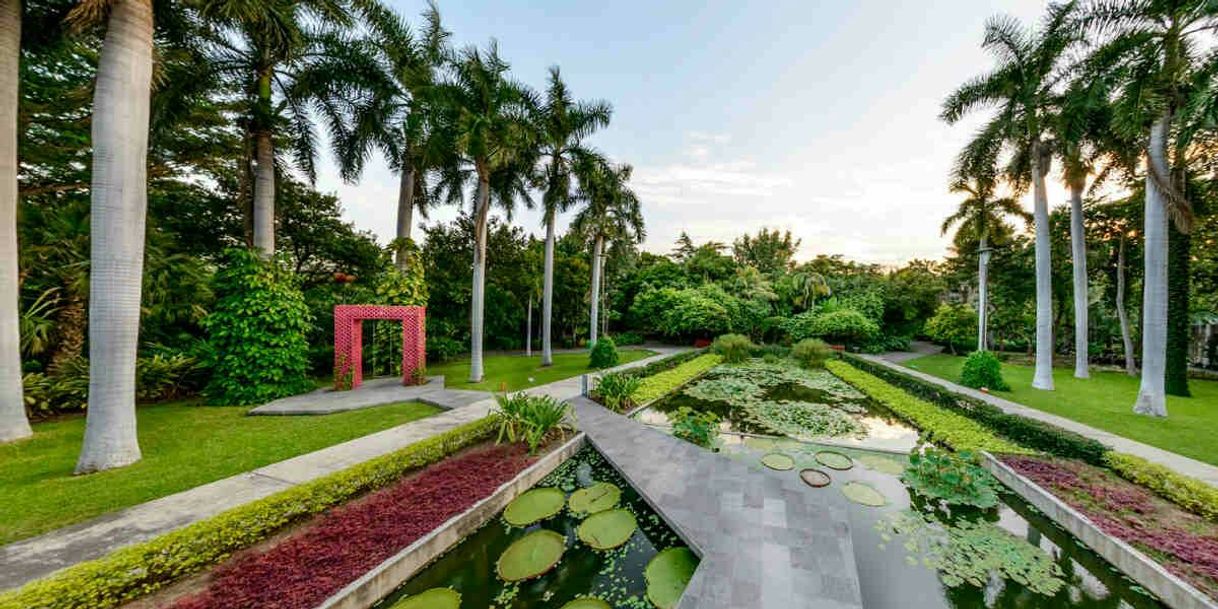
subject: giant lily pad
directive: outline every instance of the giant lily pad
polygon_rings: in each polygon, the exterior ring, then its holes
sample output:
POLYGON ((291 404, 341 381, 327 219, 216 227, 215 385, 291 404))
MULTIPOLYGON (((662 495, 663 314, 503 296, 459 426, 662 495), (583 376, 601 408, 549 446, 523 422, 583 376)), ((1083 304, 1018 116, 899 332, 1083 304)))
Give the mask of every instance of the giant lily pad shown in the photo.
POLYGON ((857 459, 865 467, 871 470, 886 474, 897 476, 903 473, 905 466, 897 460, 885 456, 875 455, 863 455, 857 459))
POLYGON ((789 470, 794 468, 795 462, 793 458, 783 453, 776 452, 764 455, 761 459, 761 463, 767 467, 774 470, 784 471, 789 470))
POLYGON ((802 481, 806 484, 812 487, 817 488, 828 486, 831 481, 830 475, 821 470, 811 468, 801 469, 799 474, 802 481))
POLYGON ((419 593, 402 599, 390 607, 390 609, 459 609, 461 601, 461 594, 449 588, 432 588, 419 593))
POLYGON ((698 560, 691 550, 685 547, 667 548, 655 556, 645 568, 644 575, 647 586, 645 595, 657 609, 670 609, 676 605, 698 564, 698 560))
POLYGON ((592 597, 576 598, 563 605, 560 609, 612 609, 611 605, 601 599, 592 597))
POLYGON ((853 466, 853 460, 848 456, 839 452, 827 450, 817 451, 815 455, 816 461, 822 465, 831 469, 842 471, 851 469, 853 466))
POLYGON ((637 522, 634 516, 630 511, 623 509, 614 509, 599 512, 591 515, 581 523, 577 530, 579 539, 593 548, 599 550, 605 550, 618 547, 626 543, 637 528, 637 522))
POLYGON ((503 514, 505 520, 512 526, 523 527, 554 516, 562 510, 565 504, 566 496, 560 489, 546 487, 529 490, 515 499, 508 505, 503 514))
POLYGON ((498 559, 496 567, 499 577, 508 582, 522 581, 540 576, 551 570, 560 560, 565 550, 566 540, 564 536, 558 533, 544 529, 531 532, 512 543, 498 559))
POLYGON ((882 493, 873 487, 867 484, 855 481, 851 481, 840 487, 842 492, 849 500, 862 505, 873 507, 879 507, 887 504, 887 499, 882 493))
POLYGON ((621 491, 617 486, 607 482, 599 482, 589 487, 575 491, 568 499, 568 506, 572 513, 581 516, 603 511, 616 507, 620 499, 621 491))

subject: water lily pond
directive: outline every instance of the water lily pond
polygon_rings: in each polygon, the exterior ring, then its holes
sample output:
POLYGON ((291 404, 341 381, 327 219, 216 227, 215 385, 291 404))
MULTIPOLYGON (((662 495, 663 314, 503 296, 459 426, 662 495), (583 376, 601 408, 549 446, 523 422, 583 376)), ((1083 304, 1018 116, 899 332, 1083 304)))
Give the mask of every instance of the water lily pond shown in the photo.
POLYGON ((641 609, 674 606, 698 559, 646 503, 594 449, 585 447, 535 486, 512 502, 499 516, 474 533, 398 589, 377 606, 382 609, 456 609, 460 608, 535 609, 641 609))

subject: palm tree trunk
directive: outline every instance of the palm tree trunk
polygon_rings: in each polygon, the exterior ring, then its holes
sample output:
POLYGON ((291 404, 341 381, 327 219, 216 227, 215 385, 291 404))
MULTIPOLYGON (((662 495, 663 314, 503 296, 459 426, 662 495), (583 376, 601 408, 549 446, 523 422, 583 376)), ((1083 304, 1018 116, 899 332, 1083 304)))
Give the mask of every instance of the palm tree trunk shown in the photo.
POLYGON ((1189 363, 1189 348, 1192 341, 1192 328, 1190 320, 1191 236, 1177 229, 1170 221, 1168 227, 1168 250, 1167 277, 1168 291, 1165 375, 1165 394, 1190 398, 1188 373, 1189 363))
POLYGON ((1087 264, 1083 218, 1082 195, 1085 184, 1082 179, 1073 179, 1070 184, 1071 210, 1071 221, 1070 225, 1075 333, 1075 378, 1089 378, 1089 325, 1087 264))
POLYGON ((1166 114, 1155 121, 1151 129, 1147 158, 1146 197, 1144 207, 1145 226, 1142 343, 1143 350, 1141 383, 1134 407, 1135 413, 1159 416, 1167 416, 1165 389, 1167 321, 1167 291, 1168 221, 1165 202, 1153 174, 1167 175, 1166 147, 1171 118, 1166 114))
POLYGON ((396 238, 399 242, 399 247, 396 257, 396 265, 398 269, 404 272, 408 270, 409 261, 406 252, 406 240, 410 239, 411 234, 414 204, 414 187, 415 173, 413 165, 409 160, 409 155, 404 155, 400 177, 397 217, 396 238))
POLYGON ((136 433, 135 384, 147 203, 146 190, 147 146, 152 66, 153 11, 150 0, 117 0, 112 4, 98 66, 93 111, 92 138, 93 150, 89 343, 90 357, 89 403, 84 441, 75 472, 86 473, 128 465, 142 458, 136 433))
POLYGON ((489 211, 489 178, 482 175, 481 170, 475 196, 476 204, 474 232, 475 236, 471 307, 471 356, 469 381, 472 383, 481 382, 483 375, 483 327, 484 315, 487 226, 489 211))
POLYGON ((1125 271, 1126 263, 1126 243, 1124 235, 1119 237, 1118 248, 1116 287, 1116 306, 1122 338, 1125 360, 1125 371, 1130 376, 1137 376, 1137 370, 1133 351, 1134 349, 1130 325, 1126 308, 1126 275, 1125 271))
POLYGON ((988 250, 986 237, 982 236, 980 240, 978 287, 979 291, 978 302, 978 336, 977 351, 983 351, 987 350, 988 304, 988 265, 990 254, 988 250))
POLYGON ((542 345, 541 366, 552 366, 552 318, 554 259, 555 241, 555 213, 547 213, 546 222, 546 235, 544 253, 542 320, 542 345))
POLYGON ((599 304, 601 269, 601 253, 603 246, 603 237, 598 235, 594 242, 592 258, 592 273, 591 284, 592 282, 590 305, 590 332, 589 347, 594 346, 598 338, 599 320, 599 304))
POLYGON ((533 295, 530 293, 528 302, 526 322, 526 357, 532 357, 532 326, 533 304, 533 295))
POLYGON ((262 128, 255 134, 256 142, 254 209, 254 246, 263 256, 272 256, 275 250, 275 193, 274 148, 271 131, 262 128))
POLYGON ((1032 145, 1032 169, 1034 197, 1036 299, 1036 343, 1035 370, 1032 387, 1043 390, 1054 390, 1054 382, 1052 374, 1053 354, 1051 267, 1049 213, 1045 177, 1049 170, 1050 158, 1043 152, 1041 143, 1037 142, 1032 145))
POLYGON ((20 352, 18 241, 16 228, 18 199, 17 178, 17 131, 21 12, 21 0, 0 0, 0 102, 0 294, 0 409, 0 443, 32 436, 24 405, 20 352))

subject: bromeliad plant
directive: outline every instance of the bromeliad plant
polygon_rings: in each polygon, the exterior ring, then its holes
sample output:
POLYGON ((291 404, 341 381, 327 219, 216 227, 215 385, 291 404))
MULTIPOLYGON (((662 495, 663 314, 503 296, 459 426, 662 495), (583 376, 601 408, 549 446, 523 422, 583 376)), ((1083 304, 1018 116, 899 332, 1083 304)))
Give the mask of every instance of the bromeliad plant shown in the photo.
POLYGON ((972 452, 964 451, 957 454, 931 446, 920 451, 916 449, 911 453, 908 466, 902 476, 902 480, 915 492, 929 499, 937 500, 950 506, 970 506, 988 510, 999 504, 1000 483, 987 471, 979 465, 972 452))
POLYGON ((643 383, 641 378, 619 374, 607 374, 599 379, 594 391, 595 395, 603 405, 613 410, 620 412, 628 409, 635 405, 633 395, 643 383))
POLYGON ((520 392, 512 395, 504 394, 495 396, 498 406, 491 414, 497 418, 499 425, 497 442, 523 442, 528 446, 531 454, 535 454, 552 432, 556 432, 565 437, 565 432, 569 427, 565 422, 569 412, 569 407, 566 403, 549 396, 527 394, 520 392))

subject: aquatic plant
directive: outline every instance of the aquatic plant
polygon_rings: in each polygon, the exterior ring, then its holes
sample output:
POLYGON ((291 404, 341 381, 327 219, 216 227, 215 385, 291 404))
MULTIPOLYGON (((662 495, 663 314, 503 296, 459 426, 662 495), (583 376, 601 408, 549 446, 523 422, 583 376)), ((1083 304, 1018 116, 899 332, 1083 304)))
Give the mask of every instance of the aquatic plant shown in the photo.
POLYGON ((580 517, 611 509, 617 506, 621 496, 621 489, 612 483, 604 482, 599 482, 589 487, 577 490, 568 498, 567 505, 572 514, 580 517))
POLYGON ((977 463, 973 454, 966 450, 956 454, 931 446, 920 452, 916 450, 911 453, 908 466, 900 478, 911 490, 927 498, 939 500, 949 505, 965 505, 986 509, 998 506, 1001 485, 992 475, 977 463))
POLYGON ((646 596, 657 609, 672 609, 678 602, 697 566, 698 560, 691 550, 685 547, 676 547, 663 550, 652 559, 645 568, 644 575, 647 587, 646 596))
POLYGON ((800 471, 800 477, 803 482, 808 485, 815 488, 819 488, 827 486, 831 483, 831 477, 824 471, 812 468, 805 468, 800 471))
POLYGON ((539 529, 525 535, 511 544, 499 558, 496 564, 496 571, 500 578, 508 582, 515 582, 539 577, 552 569, 561 559, 566 547, 566 541, 563 535, 549 530, 539 529))
POLYGON ((667 414, 672 428, 673 436, 705 448, 714 448, 719 436, 719 417, 712 412, 696 411, 688 407, 682 407, 675 411, 667 414))
POLYGON ((611 605, 601 599, 593 597, 584 597, 572 600, 564 604, 560 609, 612 609, 611 605))
POLYGON ((774 452, 761 456, 760 462, 767 467, 774 470, 783 471, 789 470, 794 468, 795 462, 793 458, 783 453, 774 452))
POLYGON ((836 451, 826 450, 822 450, 815 453, 815 460, 822 465, 831 469, 842 471, 851 469, 853 466, 853 460, 847 455, 836 451))
POLYGON ((881 492, 870 485, 865 483, 855 481, 851 481, 839 487, 842 493, 852 502, 871 507, 879 507, 888 504, 887 498, 881 492))
POLYGON ((756 346, 748 337, 740 334, 725 334, 717 337, 710 346, 711 351, 721 356, 726 363, 741 363, 747 361, 756 346))
POLYGON ((740 405, 739 409, 747 423, 765 432, 805 439, 820 437, 835 437, 860 434, 865 432, 866 428, 860 421, 839 409, 829 405, 806 402, 778 401, 757 401, 740 405))
POLYGON ((632 397, 633 401, 637 404, 646 404, 665 395, 717 365, 721 362, 720 356, 712 354, 704 354, 664 371, 644 378, 642 384, 632 397))
POLYGON ((682 390, 684 394, 703 401, 720 401, 732 404, 737 404, 761 398, 763 394, 763 388, 756 383, 748 379, 734 376, 721 377, 701 380, 682 390))
POLYGON ((441 587, 426 590, 420 593, 402 599, 389 607, 389 609, 460 609, 461 594, 451 588, 441 587))
POLYGON ((531 489, 514 499, 503 512, 504 519, 510 526, 523 527, 550 518, 560 513, 565 505, 566 497, 564 492, 556 488, 543 487, 531 489))
POLYGON ((630 538, 638 527, 635 517, 628 509, 612 509, 592 514, 581 523, 577 530, 577 535, 579 539, 594 549, 601 550, 608 550, 625 544, 630 538))

